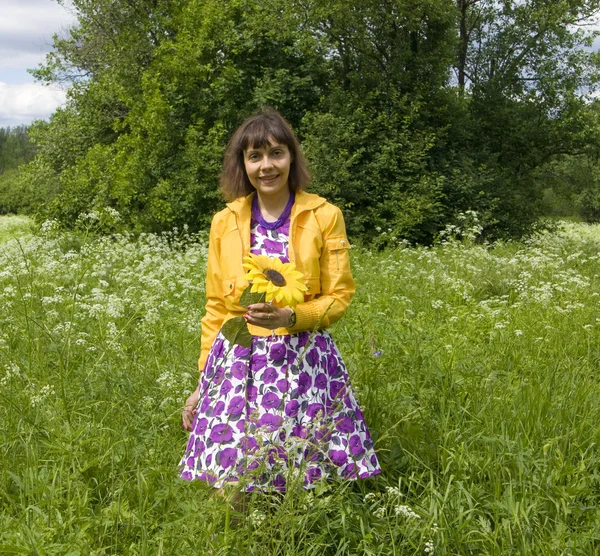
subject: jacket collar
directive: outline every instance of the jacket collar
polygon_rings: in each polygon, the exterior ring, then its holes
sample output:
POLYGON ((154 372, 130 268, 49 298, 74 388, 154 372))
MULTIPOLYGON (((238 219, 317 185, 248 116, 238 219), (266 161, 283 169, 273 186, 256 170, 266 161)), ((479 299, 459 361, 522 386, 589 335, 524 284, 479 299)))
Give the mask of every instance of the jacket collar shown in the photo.
MULTIPOLYGON (((326 199, 318 195, 301 191, 296 193, 296 196, 291 216, 293 218, 299 213, 305 210, 311 210, 325 203, 326 199)), ((247 196, 238 198, 226 205, 230 210, 240 216, 244 216, 250 218, 252 202, 255 195, 255 191, 247 196)))

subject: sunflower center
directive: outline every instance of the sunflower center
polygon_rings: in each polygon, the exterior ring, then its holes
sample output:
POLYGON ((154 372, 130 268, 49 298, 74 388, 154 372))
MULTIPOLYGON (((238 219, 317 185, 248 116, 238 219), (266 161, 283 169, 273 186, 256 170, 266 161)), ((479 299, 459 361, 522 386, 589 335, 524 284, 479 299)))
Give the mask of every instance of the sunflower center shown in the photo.
POLYGON ((286 281, 283 275, 277 271, 273 269, 267 269, 264 273, 266 278, 276 286, 278 287, 282 287, 286 285, 286 281))

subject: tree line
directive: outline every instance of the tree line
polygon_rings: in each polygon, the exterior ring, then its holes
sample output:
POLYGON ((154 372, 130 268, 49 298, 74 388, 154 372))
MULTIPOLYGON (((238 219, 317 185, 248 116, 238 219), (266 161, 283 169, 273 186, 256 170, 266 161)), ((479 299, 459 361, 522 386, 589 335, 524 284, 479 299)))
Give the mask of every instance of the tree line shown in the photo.
POLYGON ((160 230, 186 224, 193 230, 207 227, 213 212, 222 206, 216 187, 227 137, 246 116, 267 105, 281 111, 296 129, 313 170, 313 188, 344 209, 350 236, 367 241, 380 237, 378 227, 393 237, 427 243, 462 211, 475 210, 488 237, 514 237, 530 231, 545 212, 557 209, 561 199, 581 208, 600 201, 596 175, 599 148, 597 91, 600 58, 591 45, 598 34, 590 24, 600 11, 599 0, 208 0, 73 0, 79 23, 65 35, 54 37, 54 50, 33 74, 43 82, 69 82, 68 102, 46 122, 38 122, 28 130, 38 154, 19 172, 19 186, 44 215, 73 226, 81 212, 108 206, 118 210, 127 226, 134 230, 160 230))

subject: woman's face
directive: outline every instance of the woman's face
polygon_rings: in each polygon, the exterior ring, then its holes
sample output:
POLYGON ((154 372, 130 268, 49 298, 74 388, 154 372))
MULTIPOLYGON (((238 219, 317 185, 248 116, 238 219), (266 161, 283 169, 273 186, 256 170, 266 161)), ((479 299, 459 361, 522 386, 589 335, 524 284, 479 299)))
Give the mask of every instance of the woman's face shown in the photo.
POLYGON ((250 182, 260 196, 275 197, 279 196, 284 197, 289 193, 288 180, 292 159, 291 154, 287 145, 278 144, 271 137, 267 146, 263 148, 248 147, 244 152, 244 162, 247 175, 250 182))

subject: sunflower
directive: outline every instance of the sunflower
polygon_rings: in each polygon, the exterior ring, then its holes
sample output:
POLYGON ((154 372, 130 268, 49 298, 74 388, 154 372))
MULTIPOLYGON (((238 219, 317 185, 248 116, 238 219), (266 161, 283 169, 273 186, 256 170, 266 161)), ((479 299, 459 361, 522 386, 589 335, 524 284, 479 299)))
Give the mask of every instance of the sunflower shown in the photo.
POLYGON ((248 270, 245 278, 252 283, 251 293, 266 293, 265 302, 273 301, 275 305, 282 307, 293 307, 298 303, 304 301, 304 292, 308 289, 301 281, 303 276, 301 272, 297 271, 293 263, 282 263, 279 258, 271 258, 267 256, 251 254, 245 258, 244 268, 248 270))

